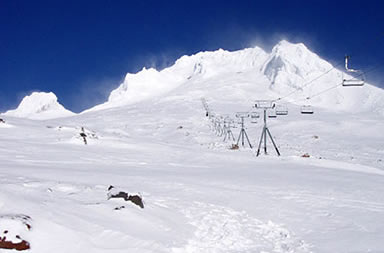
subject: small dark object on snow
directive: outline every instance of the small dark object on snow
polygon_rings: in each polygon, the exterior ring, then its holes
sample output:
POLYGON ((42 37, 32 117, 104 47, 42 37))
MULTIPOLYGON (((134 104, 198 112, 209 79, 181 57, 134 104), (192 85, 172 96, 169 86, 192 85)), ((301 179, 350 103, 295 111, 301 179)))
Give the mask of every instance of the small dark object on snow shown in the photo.
POLYGON ((240 147, 236 144, 231 144, 233 145, 229 148, 232 150, 238 150, 239 148, 240 147))
POLYGON ((85 133, 84 127, 81 127, 81 131, 82 131, 80 134, 80 135, 83 139, 85 145, 87 145, 87 140, 86 139, 87 135, 85 133))
POLYGON ((0 119, 0 123, 5 123, 5 119, 4 121, 1 117, 0 119))
POLYGON ((135 204, 141 207, 142 208, 144 208, 143 201, 142 203, 142 198, 140 196, 136 195, 131 195, 128 197, 128 201, 129 200, 135 204))
POLYGON ((129 194, 125 192, 119 191, 121 192, 119 192, 116 194, 110 194, 109 198, 121 198, 125 200, 126 201, 128 201, 129 197, 129 194))
POLYGON ((124 208, 125 208, 125 206, 121 206, 119 207, 115 207, 114 210, 120 210, 124 208))
POLYGON ((183 129, 183 126, 179 126, 179 127, 176 128, 178 129, 183 129))
POLYGON ((301 156, 301 157, 305 158, 309 158, 311 156, 307 153, 306 153, 301 156))
MULTIPOLYGON (((141 207, 142 208, 144 208, 144 205, 141 197, 137 195, 130 195, 126 192, 120 191, 116 193, 113 193, 109 192, 108 195, 108 199, 115 198, 121 198, 125 200, 126 201, 130 201, 135 204, 141 207)), ((115 187, 111 185, 108 187, 108 191, 110 191, 115 188, 115 187)), ((117 210, 116 208, 115 210, 117 210)))

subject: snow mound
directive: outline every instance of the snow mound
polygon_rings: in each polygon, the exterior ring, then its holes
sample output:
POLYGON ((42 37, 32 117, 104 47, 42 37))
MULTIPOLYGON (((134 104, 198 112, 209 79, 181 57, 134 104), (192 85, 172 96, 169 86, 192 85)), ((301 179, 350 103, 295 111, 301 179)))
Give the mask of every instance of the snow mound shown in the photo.
POLYGON ((40 120, 71 116, 76 114, 66 109, 60 104, 59 105, 58 100, 55 94, 51 92, 33 92, 31 95, 24 97, 20 104, 16 109, 5 112, 4 115, 23 118, 36 119, 40 120))

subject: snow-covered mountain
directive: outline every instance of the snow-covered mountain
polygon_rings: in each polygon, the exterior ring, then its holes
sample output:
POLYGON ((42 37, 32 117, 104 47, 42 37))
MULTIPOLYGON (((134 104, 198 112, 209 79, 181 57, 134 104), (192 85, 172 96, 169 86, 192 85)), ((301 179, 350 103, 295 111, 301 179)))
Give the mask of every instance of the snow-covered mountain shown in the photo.
POLYGON ((177 60, 174 65, 159 71, 155 69, 145 69, 135 74, 128 73, 123 83, 116 89, 111 92, 108 101, 89 110, 92 111, 127 105, 153 98, 171 95, 176 91, 180 95, 191 98, 201 96, 216 97, 222 99, 245 99, 249 100, 262 99, 277 99, 288 94, 294 93, 280 102, 298 105, 309 104, 333 110, 354 111, 374 110, 384 114, 384 91, 369 84, 359 88, 347 88, 340 86, 327 92, 319 97, 317 94, 342 82, 342 72, 312 52, 302 43, 294 44, 283 40, 274 47, 271 52, 267 53, 259 47, 249 48, 237 51, 231 52, 220 49, 212 52, 203 52, 190 56, 184 56, 177 60), (308 86, 308 82, 322 75, 323 76, 308 86), (225 84, 225 92, 215 92, 223 89, 225 84), (314 96, 311 100, 305 98, 314 96))
MULTIPOLYGON (((349 112, 374 111, 384 116, 384 90, 368 84, 361 87, 348 88, 340 86, 333 88, 342 82, 343 73, 311 51, 302 43, 294 44, 284 40, 273 47, 269 54, 259 47, 249 48, 231 52, 221 49, 210 52, 201 52, 194 55, 181 57, 171 66, 159 71, 152 68, 148 69, 144 68, 136 74, 128 73, 123 83, 112 92, 106 102, 84 111, 88 112, 120 107, 148 100, 176 96, 186 99, 198 99, 203 96, 216 100, 244 100, 250 102, 259 99, 271 99, 287 105, 299 105, 308 104, 330 110, 349 112), (308 85, 314 78, 316 80, 308 85)), ((57 97, 52 93, 40 93, 36 92, 24 98, 17 109, 8 111, 5 115, 35 119, 44 119, 69 116, 74 115, 57 102, 57 97)))
POLYGON ((282 41, 268 54, 258 47, 232 52, 221 50, 182 57, 172 66, 161 71, 146 69, 136 74, 128 74, 124 83, 110 95, 109 101, 88 111, 71 117, 57 118, 65 112, 53 94, 37 93, 24 99, 18 110, 25 117, 49 114, 55 117, 44 121, 36 121, 2 115, 0 125, 0 251, 5 252, 5 247, 30 247, 29 253, 105 252, 124 253, 230 253, 260 252, 283 253, 376 252, 384 252, 383 238, 384 204, 384 154, 383 117, 353 110, 355 104, 367 106, 359 110, 382 110, 382 90, 368 85, 357 88, 338 88, 317 97, 312 102, 319 105, 314 114, 300 114, 299 100, 340 82, 339 71, 333 70, 314 85, 303 87, 308 80, 321 74, 333 67, 311 52, 303 45, 282 41), (219 127, 226 115, 237 121, 234 113, 250 110, 254 99, 275 99, 291 91, 298 91, 288 100, 289 114, 268 120, 268 127, 282 156, 277 156, 268 136, 266 152, 257 157, 256 152, 263 126, 262 121, 245 120, 245 128, 253 149, 238 142, 241 131, 237 124, 232 125, 231 131, 236 139, 224 138, 225 129, 219 127), (214 121, 206 116, 200 97, 205 97, 210 108, 217 116, 214 121), (142 197, 144 209, 128 201, 132 196, 142 197), (111 194, 119 194, 121 198, 111 198, 111 194))
POLYGON ((55 94, 51 92, 34 92, 30 95, 24 97, 19 105, 16 109, 7 111, 2 115, 17 117, 42 120, 45 119, 65 117, 75 115, 74 113, 66 109, 59 103, 57 98, 55 94))

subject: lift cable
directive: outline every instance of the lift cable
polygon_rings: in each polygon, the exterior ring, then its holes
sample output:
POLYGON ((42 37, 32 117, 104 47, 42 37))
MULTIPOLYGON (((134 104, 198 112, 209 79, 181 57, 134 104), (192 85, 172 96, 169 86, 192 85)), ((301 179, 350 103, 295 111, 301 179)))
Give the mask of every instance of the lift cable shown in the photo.
MULTIPOLYGON (((340 62, 334 66, 330 69, 317 77, 308 82, 304 84, 301 88, 304 88, 312 84, 313 85, 315 81, 319 79, 327 74, 341 65, 345 63, 344 62, 340 62)), ((284 99, 290 96, 299 91, 299 89, 297 89, 293 91, 284 96, 277 99, 274 101, 279 101, 284 99)))
MULTIPOLYGON (((292 102, 297 102, 307 100, 309 100, 322 94, 327 92, 340 86, 342 86, 343 83, 341 82, 336 85, 326 88, 326 89, 319 92, 311 96, 307 97, 304 99, 302 99, 294 101, 292 102)), ((364 72, 367 73, 375 71, 382 63, 378 63, 372 67, 367 71, 364 72)), ((363 75, 362 73, 358 75, 356 76, 359 77, 363 75)), ((348 80, 352 80, 354 78, 352 78, 348 80)))

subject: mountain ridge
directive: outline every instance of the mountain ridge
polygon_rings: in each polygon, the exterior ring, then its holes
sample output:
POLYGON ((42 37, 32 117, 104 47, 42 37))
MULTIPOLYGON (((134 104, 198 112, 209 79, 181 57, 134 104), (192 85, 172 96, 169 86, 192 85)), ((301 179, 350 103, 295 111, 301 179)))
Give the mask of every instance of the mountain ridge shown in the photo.
MULTIPOLYGON (((122 107, 154 99, 161 99, 176 93, 179 98, 198 99, 203 96, 226 100, 250 101, 257 99, 268 99, 277 100, 281 103, 298 105, 307 104, 333 110, 338 110, 351 112, 358 111, 376 111, 384 116, 384 90, 368 84, 361 87, 348 88, 336 85, 341 83, 343 72, 313 52, 301 42, 296 44, 283 40, 274 46, 269 53, 257 46, 235 51, 229 51, 222 49, 214 51, 205 51, 190 55, 185 55, 176 60, 172 66, 159 70, 152 68, 144 68, 136 73, 127 73, 123 82, 110 93, 107 101, 83 111, 85 113, 112 108, 122 107)), ((22 107, 23 101, 17 109, 8 111, 4 115, 37 119, 51 118, 75 115, 57 102, 57 97, 52 93, 51 98, 46 100, 44 105, 39 98, 22 107)))

